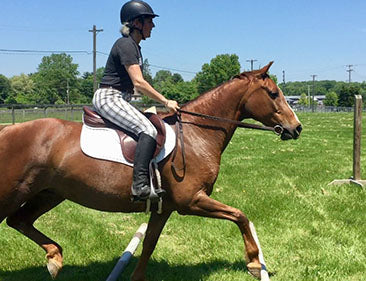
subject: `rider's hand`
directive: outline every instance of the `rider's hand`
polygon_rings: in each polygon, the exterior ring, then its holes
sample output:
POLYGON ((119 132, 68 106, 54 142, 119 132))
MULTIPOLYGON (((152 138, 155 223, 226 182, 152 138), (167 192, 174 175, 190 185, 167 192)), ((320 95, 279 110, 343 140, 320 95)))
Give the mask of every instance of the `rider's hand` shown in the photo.
POLYGON ((165 102, 165 107, 171 112, 177 112, 178 108, 179 110, 180 108, 178 104, 175 100, 167 100, 166 104, 165 102))

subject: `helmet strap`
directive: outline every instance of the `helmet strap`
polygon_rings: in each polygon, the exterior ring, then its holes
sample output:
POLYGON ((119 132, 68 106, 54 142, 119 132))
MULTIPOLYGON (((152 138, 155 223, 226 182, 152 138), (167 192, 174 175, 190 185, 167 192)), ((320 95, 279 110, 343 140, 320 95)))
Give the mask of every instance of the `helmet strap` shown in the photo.
MULTIPOLYGON (((146 38, 143 33, 143 28, 142 28, 141 29, 134 26, 130 27, 133 29, 131 30, 135 29, 140 32, 142 39, 142 40, 146 40, 146 38)), ((142 24, 142 26, 143 27, 145 23, 145 19, 142 15, 139 19, 142 24)))

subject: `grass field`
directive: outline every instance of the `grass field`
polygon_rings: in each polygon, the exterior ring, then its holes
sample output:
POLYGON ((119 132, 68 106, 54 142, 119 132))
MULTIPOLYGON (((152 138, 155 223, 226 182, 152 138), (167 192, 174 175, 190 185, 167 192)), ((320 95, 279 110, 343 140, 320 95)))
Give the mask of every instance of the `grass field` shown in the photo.
MULTIPOLYGON (((357 281, 366 280, 366 191, 352 185, 328 186, 332 180, 349 178, 352 174, 353 113, 303 113, 298 115, 305 128, 299 140, 282 142, 272 133, 239 129, 224 154, 219 177, 212 197, 244 211, 250 220, 254 222, 262 247, 272 281, 307 280, 357 281)), ((232 281, 254 280, 247 272, 243 258, 243 243, 236 225, 230 222, 196 217, 185 217, 173 214, 165 228, 150 262, 147 273, 149 281, 232 281)), ((64 247, 64 268, 56 280, 105 280, 138 226, 149 219, 145 214, 115 214, 99 212, 82 207, 70 202, 65 202, 39 219, 36 226, 64 247)), ((0 281, 35 281, 51 280, 45 267, 46 261, 42 249, 9 227, 3 222, 0 226, 0 281)), ((362 172, 366 180, 366 128, 363 129, 362 172)), ((125 274, 120 280, 128 280, 138 258, 133 258, 125 274)), ((140 255, 141 249, 135 255, 140 255)))

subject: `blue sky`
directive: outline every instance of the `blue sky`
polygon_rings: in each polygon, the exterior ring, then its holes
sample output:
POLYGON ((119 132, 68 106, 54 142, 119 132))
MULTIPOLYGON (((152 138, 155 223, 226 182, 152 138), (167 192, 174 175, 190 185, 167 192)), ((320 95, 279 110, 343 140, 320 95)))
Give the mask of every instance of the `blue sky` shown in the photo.
MULTIPOLYGON (((246 60, 255 59, 254 68, 259 68, 272 60, 276 61, 270 71, 282 82, 282 71, 285 71, 286 81, 306 81, 311 79, 310 75, 317 75, 316 80, 333 80, 344 81, 348 80, 347 65, 353 65, 352 81, 366 81, 366 0, 317 0, 271 0, 254 1, 232 0, 151 0, 149 2, 156 13, 161 16, 155 20, 156 26, 152 33, 152 37, 141 43, 144 58, 148 58, 153 73, 165 67, 179 73, 187 80, 192 79, 196 72, 200 71, 203 64, 208 62, 218 54, 237 54, 243 70, 248 70, 251 64, 246 60)), ((106 0, 65 0, 61 1, 43 0, 1 0, 0 19, 0 50, 87 51, 88 53, 72 54, 74 63, 78 63, 80 72, 92 71, 92 33, 87 31, 94 25, 105 30, 97 35, 97 67, 104 66, 112 44, 120 36, 119 10, 124 1, 106 0)), ((21 74, 35 72, 43 56, 50 54, 23 54, 0 51, 0 73, 8 77, 21 74)))

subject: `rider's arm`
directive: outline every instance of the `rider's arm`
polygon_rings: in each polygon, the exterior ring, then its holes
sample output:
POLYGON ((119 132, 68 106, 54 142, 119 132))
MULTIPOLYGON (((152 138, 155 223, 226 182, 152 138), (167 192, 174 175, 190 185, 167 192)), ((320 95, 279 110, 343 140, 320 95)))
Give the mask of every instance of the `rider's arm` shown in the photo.
POLYGON ((165 105, 169 110, 176 112, 179 107, 176 101, 167 99, 157 91, 145 80, 143 76, 139 65, 137 64, 134 64, 130 65, 125 65, 125 67, 134 86, 137 91, 142 93, 158 102, 165 105))

